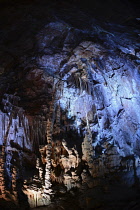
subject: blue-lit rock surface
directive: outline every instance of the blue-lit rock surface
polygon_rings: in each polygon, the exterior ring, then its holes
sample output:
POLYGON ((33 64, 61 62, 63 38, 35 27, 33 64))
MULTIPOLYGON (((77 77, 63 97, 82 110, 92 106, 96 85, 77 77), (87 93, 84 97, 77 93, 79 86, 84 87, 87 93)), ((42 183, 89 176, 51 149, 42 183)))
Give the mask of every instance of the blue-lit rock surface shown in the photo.
MULTIPOLYGON (((0 207, 6 210, 10 204, 12 209, 25 209, 39 207, 43 209, 97 209, 108 210, 129 209, 138 210, 140 206, 139 198, 140 166, 140 41, 139 18, 132 14, 132 18, 128 18, 131 9, 122 14, 121 12, 115 16, 112 9, 112 15, 102 14, 100 18, 95 10, 94 14, 69 3, 53 4, 40 3, 37 1, 33 3, 15 3, 2 11, 0 17, 9 17, 1 22, 0 47, 0 98, 1 102, 0 109, 0 207)), ((96 6, 100 7, 96 1, 96 6)))

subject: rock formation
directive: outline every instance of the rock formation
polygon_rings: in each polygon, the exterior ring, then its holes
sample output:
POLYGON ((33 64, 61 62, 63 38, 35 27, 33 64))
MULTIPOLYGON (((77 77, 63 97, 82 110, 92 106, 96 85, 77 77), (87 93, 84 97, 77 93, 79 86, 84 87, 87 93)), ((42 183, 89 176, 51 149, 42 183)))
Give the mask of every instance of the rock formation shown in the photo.
POLYGON ((140 41, 139 19, 136 6, 130 1, 115 3, 117 14, 114 14, 114 6, 108 0, 105 7, 108 11, 98 14, 99 9, 104 10, 96 0, 94 11, 78 1, 59 2, 41 1, 5 2, 1 1, 3 11, 0 7, 1 26, 0 45, 0 155, 0 208, 7 209, 10 204, 12 209, 26 209, 46 206, 50 209, 101 209, 105 210, 114 209, 131 209, 135 210, 140 208, 139 196, 140 170, 140 41), (122 13, 125 4, 128 10, 122 13), (106 5, 111 5, 112 13, 106 5))

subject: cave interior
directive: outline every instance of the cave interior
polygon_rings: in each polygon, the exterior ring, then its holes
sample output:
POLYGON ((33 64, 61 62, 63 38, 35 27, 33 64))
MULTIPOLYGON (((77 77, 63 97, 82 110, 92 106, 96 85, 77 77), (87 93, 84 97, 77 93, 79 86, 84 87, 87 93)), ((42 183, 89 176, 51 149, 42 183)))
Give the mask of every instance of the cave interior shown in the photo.
POLYGON ((82 209, 105 210, 140 210, 140 204, 140 12, 139 1, 133 0, 88 0, 84 1, 76 0, 58 0, 0 0, 0 210, 18 209, 23 210, 32 209, 47 210, 78 210, 82 209))

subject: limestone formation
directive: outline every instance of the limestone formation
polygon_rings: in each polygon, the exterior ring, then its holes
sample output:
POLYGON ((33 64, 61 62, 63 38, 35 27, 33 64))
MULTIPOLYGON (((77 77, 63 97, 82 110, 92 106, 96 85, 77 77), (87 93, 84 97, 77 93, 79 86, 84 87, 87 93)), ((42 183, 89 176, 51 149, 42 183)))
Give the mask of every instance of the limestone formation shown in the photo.
POLYGON ((0 125, 0 208, 7 209, 10 204, 12 209, 25 209, 45 206, 49 209, 101 209, 105 210, 114 209, 140 209, 139 195, 140 181, 140 68, 139 20, 136 6, 132 7, 132 1, 118 1, 118 5, 115 0, 106 2, 103 7, 103 0, 94 1, 94 9, 79 1, 38 1, 11 1, 4 0, 0 6, 0 125))
POLYGON ((4 170, 5 156, 5 147, 3 144, 0 156, 0 198, 2 198, 6 199, 5 183, 4 174, 4 170))

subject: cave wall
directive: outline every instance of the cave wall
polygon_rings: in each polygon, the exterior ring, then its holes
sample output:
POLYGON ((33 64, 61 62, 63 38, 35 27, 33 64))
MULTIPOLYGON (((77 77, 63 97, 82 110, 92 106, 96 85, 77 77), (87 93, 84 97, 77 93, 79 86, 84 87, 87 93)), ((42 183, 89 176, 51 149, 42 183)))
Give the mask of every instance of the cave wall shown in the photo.
MULTIPOLYGON (((56 205, 62 205, 64 209, 98 208, 105 209, 111 209, 115 201, 117 210, 121 205, 128 209, 132 206, 126 203, 127 199, 133 200, 139 188, 140 169, 140 114, 139 110, 140 104, 140 70, 139 17, 127 18, 127 11, 120 19, 120 23, 112 23, 108 16, 102 21, 94 17, 92 13, 88 13, 82 9, 63 2, 58 7, 57 3, 52 4, 40 3, 15 3, 2 11, 1 16, 6 18, 9 13, 8 19, 1 21, 2 32, 0 42, 1 49, 0 54, 0 97, 1 101, 0 110, 0 199, 3 208, 10 203, 13 209, 22 208, 24 209, 47 205, 55 209, 56 205), (65 204, 71 202, 71 207, 65 204), (124 199, 124 204, 119 201, 124 199), (121 194, 118 189, 122 190, 121 194)), ((140 204, 135 201, 138 209, 140 204)))

